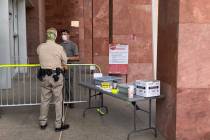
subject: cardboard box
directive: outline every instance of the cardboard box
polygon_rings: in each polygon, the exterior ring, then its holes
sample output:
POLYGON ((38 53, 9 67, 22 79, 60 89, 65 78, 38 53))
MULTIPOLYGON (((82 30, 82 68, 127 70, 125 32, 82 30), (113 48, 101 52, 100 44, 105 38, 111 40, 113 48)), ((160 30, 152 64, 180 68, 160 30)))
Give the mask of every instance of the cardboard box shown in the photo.
POLYGON ((136 95, 142 96, 145 97, 149 97, 160 96, 160 81, 158 80, 153 80, 155 81, 149 80, 137 80, 135 84, 136 84, 136 95))

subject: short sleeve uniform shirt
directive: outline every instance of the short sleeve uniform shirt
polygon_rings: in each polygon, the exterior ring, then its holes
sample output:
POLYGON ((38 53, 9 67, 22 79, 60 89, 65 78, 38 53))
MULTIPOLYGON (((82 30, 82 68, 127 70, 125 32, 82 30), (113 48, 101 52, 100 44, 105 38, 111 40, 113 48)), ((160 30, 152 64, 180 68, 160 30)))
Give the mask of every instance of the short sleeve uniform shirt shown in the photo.
POLYGON ((62 63, 66 64, 67 62, 67 57, 65 52, 63 48, 63 47, 56 43, 52 41, 49 40, 45 43, 43 43, 39 45, 37 49, 37 53, 39 57, 40 64, 43 69, 51 69, 62 68, 62 63))

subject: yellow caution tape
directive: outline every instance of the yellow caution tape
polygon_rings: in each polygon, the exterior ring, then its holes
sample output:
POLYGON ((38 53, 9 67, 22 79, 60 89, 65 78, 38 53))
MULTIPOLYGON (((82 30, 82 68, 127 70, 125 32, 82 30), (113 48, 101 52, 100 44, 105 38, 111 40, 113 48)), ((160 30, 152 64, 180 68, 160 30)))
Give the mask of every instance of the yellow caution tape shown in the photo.
POLYGON ((13 67, 37 67, 41 65, 39 64, 0 64, 0 67, 8 68, 13 67))
MULTIPOLYGON (((19 67, 38 67, 41 65, 39 64, 0 64, 0 68, 4 68, 19 67)), ((96 66, 98 69, 100 73, 101 71, 101 70, 99 66, 95 64, 67 64, 67 66, 96 66)))

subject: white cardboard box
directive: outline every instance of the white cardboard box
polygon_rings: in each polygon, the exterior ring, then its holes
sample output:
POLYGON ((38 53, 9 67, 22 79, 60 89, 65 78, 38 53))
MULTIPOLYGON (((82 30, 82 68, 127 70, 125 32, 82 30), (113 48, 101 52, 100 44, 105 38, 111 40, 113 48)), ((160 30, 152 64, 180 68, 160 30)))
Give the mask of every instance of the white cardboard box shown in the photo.
POLYGON ((94 73, 93 76, 93 78, 98 78, 103 76, 103 74, 101 73, 94 73))
POLYGON ((150 97, 159 96, 160 94, 160 81, 158 80, 137 80, 135 84, 136 84, 136 95, 142 96, 145 97, 150 97))

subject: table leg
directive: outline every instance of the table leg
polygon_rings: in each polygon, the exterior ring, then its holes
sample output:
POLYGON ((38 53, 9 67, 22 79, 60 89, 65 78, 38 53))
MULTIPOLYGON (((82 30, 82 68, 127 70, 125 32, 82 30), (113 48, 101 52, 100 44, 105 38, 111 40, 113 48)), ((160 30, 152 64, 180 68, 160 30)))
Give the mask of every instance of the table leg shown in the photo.
POLYGON ((85 117, 85 114, 87 110, 91 109, 91 89, 89 89, 88 92, 89 97, 88 98, 88 108, 86 108, 83 112, 83 117, 85 117))
POLYGON ((108 112, 108 107, 106 106, 104 106, 104 102, 103 93, 100 93, 101 95, 100 94, 101 98, 101 108, 105 108, 106 112, 107 115, 108 112))
POLYGON ((148 130, 154 130, 155 134, 155 137, 157 137, 157 132, 156 125, 154 128, 152 125, 152 99, 149 99, 149 111, 146 111, 140 108, 137 108, 137 106, 136 102, 132 102, 133 107, 134 105, 133 119, 134 119, 133 122, 134 129, 128 134, 127 139, 128 140, 129 140, 131 135, 134 133, 136 133, 148 130), (149 127, 144 129, 137 129, 136 124, 136 112, 138 111, 142 111, 148 113, 149 117, 149 127))
POLYGON ((132 102, 133 107, 134 105, 133 116, 133 124, 134 130, 129 133, 127 137, 127 140, 129 140, 131 135, 136 132, 136 102, 132 102))
POLYGON ((134 125, 134 131, 136 131, 136 103, 135 101, 134 108, 134 113, 133 111, 134 115, 133 113, 134 117, 134 123, 133 121, 134 125))
POLYGON ((83 117, 85 117, 87 111, 92 109, 96 109, 97 112, 102 116, 108 113, 108 107, 104 106, 103 97, 103 93, 101 93, 93 95, 91 93, 91 89, 89 89, 89 93, 88 104, 88 108, 86 108, 83 112, 83 117), (91 98, 93 97, 97 97, 95 96, 100 96, 100 105, 98 106, 91 106, 91 98), (104 108, 106 112, 105 113, 101 110, 104 108))
MULTIPOLYGON (((152 101, 150 98, 149 103, 149 128, 154 130, 155 134, 155 137, 157 137, 157 132, 156 123, 155 125, 153 128, 151 122, 152 124, 152 101)), ((156 122, 156 120, 154 121, 156 122)), ((156 118, 156 117, 155 116, 155 118, 156 118)))
POLYGON ((152 117, 151 112, 151 100, 149 100, 149 128, 151 128, 151 121, 152 117))

